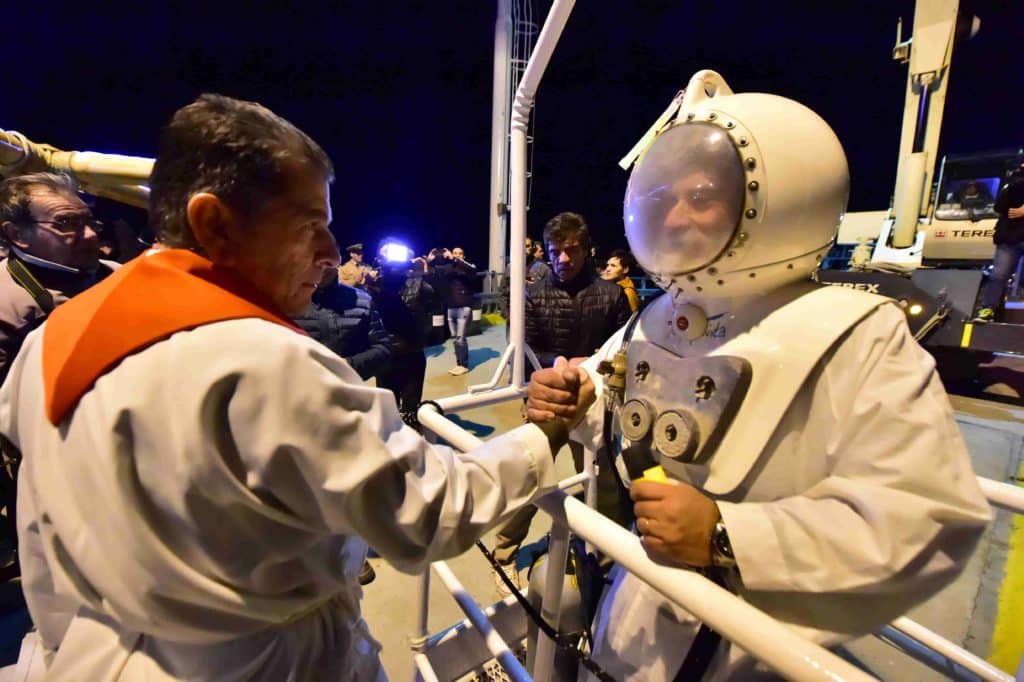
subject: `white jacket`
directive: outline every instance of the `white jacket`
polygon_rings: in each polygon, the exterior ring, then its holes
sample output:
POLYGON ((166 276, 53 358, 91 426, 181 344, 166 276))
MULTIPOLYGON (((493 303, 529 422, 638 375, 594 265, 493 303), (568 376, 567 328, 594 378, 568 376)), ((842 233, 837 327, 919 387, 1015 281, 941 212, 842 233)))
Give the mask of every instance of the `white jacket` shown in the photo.
POLYGON ((401 422, 391 392, 367 387, 345 362, 314 341, 268 321, 244 319, 210 324, 176 334, 126 359, 98 379, 59 429, 48 423, 43 410, 41 368, 42 329, 29 337, 0 393, 0 431, 24 453, 19 482, 19 532, 25 596, 45 647, 56 652, 48 668, 48 680, 372 680, 382 676, 377 649, 360 615, 358 575, 369 544, 402 570, 424 570, 430 561, 461 553, 503 515, 556 485, 548 438, 531 424, 487 442, 485 457, 430 445, 401 422))

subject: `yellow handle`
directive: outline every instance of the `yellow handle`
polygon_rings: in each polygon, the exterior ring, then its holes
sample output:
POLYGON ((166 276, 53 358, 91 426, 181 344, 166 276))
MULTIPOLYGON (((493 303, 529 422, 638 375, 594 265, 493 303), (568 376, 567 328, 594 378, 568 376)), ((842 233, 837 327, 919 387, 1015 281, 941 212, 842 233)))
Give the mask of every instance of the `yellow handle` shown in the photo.
POLYGON ((665 473, 664 469, 659 465, 645 470, 642 477, 638 480, 662 483, 668 483, 669 480, 665 473))

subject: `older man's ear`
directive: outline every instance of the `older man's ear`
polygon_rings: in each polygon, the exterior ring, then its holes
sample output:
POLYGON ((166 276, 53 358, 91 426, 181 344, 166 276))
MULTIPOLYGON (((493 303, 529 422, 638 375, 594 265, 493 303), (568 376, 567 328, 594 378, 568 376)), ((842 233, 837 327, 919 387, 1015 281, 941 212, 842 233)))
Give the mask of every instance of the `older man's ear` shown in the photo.
POLYGON ((192 196, 187 203, 186 212, 189 225, 201 253, 215 263, 222 265, 232 265, 237 237, 236 233, 238 218, 234 211, 216 195, 209 193, 199 193, 192 196))

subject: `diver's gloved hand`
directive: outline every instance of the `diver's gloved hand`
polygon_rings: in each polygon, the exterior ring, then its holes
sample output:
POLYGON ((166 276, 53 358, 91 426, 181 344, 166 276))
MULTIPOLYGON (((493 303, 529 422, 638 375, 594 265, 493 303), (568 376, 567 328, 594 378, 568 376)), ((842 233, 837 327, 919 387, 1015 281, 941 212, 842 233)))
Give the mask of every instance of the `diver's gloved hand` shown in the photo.
POLYGON ((706 567, 712 564, 711 540, 716 524, 720 519, 720 514, 714 502, 692 486, 683 482, 660 483, 637 479, 630 487, 630 496, 634 502, 634 510, 642 543, 653 559, 672 565, 683 565, 697 567, 706 567))
POLYGON ((552 368, 538 370, 533 373, 527 391, 526 416, 532 422, 543 422, 558 418, 564 420, 569 429, 574 428, 581 420, 595 400, 595 387, 587 372, 581 367, 573 366, 563 357, 559 357, 552 368))

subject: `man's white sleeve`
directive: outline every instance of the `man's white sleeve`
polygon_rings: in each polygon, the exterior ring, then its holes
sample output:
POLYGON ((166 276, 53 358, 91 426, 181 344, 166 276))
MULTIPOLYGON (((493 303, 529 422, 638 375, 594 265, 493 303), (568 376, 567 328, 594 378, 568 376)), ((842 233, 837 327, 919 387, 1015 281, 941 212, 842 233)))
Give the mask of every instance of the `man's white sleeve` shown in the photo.
POLYGON ((424 568, 429 562, 461 553, 505 514, 557 485, 548 438, 537 426, 527 425, 492 439, 476 450, 462 455, 448 447, 431 445, 402 422, 390 392, 366 386, 340 359, 312 343, 274 345, 277 356, 246 372, 210 402, 223 410, 247 478, 247 487, 269 504, 328 534, 358 534, 384 557, 408 572, 424 568))

